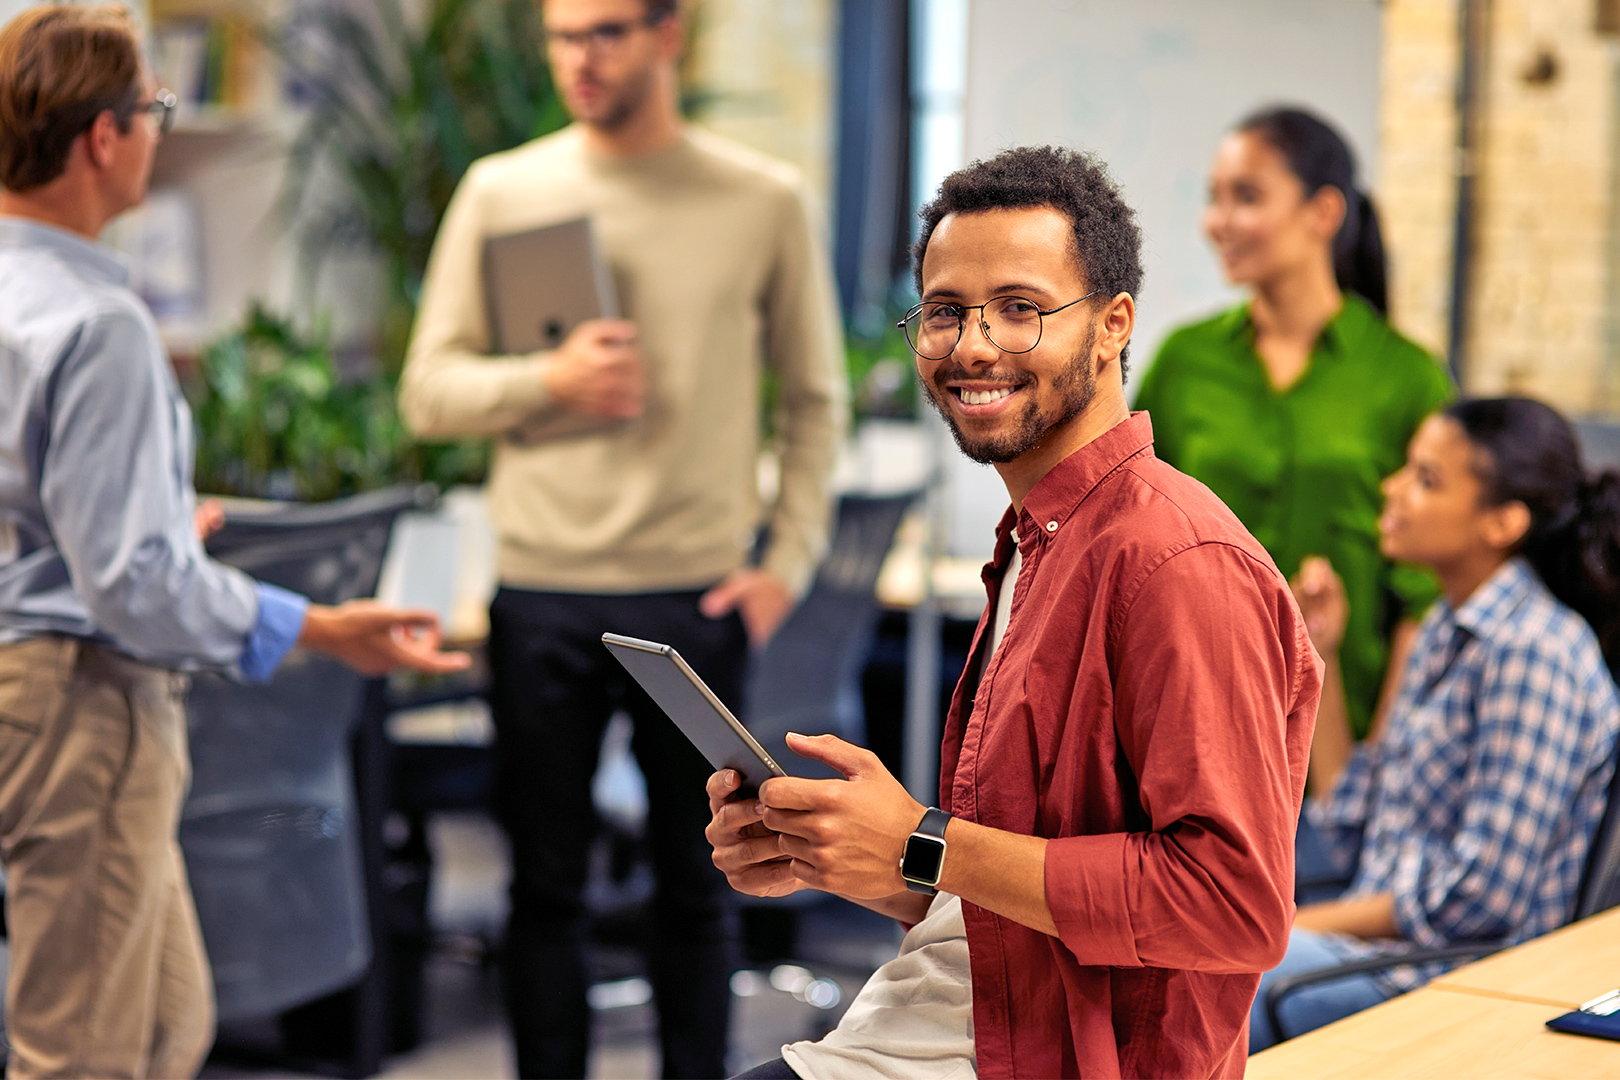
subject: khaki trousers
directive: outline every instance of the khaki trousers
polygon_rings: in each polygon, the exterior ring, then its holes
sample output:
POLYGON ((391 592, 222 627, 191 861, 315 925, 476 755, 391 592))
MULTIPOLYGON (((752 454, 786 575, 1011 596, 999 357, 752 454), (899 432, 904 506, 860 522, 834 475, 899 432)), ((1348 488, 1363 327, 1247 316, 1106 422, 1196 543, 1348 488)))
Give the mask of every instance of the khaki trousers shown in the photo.
POLYGON ((214 1035, 212 984, 177 838, 179 814, 191 778, 183 703, 187 678, 134 660, 103 646, 59 635, 0 647, 0 859, 4 859, 11 965, 5 1000, 10 1077, 191 1077, 199 1067, 214 1035))

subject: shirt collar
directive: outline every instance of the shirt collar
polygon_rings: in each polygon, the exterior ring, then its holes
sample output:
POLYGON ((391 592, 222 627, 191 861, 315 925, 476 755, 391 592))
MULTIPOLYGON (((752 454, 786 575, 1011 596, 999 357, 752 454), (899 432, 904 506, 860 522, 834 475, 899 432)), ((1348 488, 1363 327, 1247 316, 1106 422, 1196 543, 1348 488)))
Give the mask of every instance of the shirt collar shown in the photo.
POLYGON ((1150 454, 1153 441, 1151 422, 1146 411, 1138 411, 1060 462, 1038 481, 1025 498, 1022 515, 1015 515, 1010 506, 998 527, 996 555, 990 567, 998 572, 1011 552, 1011 530, 1018 528, 1021 547, 1025 548, 1057 534, 1090 492, 1125 461, 1144 452, 1150 454))
POLYGON ((105 284, 127 287, 129 280, 129 268, 107 248, 68 231, 36 221, 15 217, 0 217, 0 248, 40 248, 50 251, 80 274, 105 284))
POLYGON ((1445 598, 1441 599, 1457 625, 1477 638, 1489 638, 1510 619, 1516 609, 1540 587, 1539 579, 1532 568, 1521 558, 1515 557, 1503 564, 1458 607, 1452 610, 1445 598))
MULTIPOLYGON (((1338 356, 1349 355, 1354 344, 1364 333, 1370 321, 1378 319, 1369 304, 1359 296, 1344 293, 1340 310, 1324 327, 1318 340, 1324 355, 1338 356)), ((1223 328, 1230 337, 1247 336, 1252 340, 1253 326, 1250 316, 1251 304, 1244 303, 1226 313, 1223 328)))

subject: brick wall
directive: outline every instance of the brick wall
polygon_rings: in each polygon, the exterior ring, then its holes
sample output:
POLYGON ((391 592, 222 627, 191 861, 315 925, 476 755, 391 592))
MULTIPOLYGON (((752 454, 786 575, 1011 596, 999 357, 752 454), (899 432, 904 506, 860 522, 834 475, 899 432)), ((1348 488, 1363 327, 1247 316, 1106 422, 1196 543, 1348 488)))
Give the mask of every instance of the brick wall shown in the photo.
POLYGON ((837 0, 702 0, 689 6, 693 18, 694 40, 682 73, 687 84, 700 97, 695 119, 706 127, 798 166, 826 208, 832 167, 832 130, 835 117, 837 0))
MULTIPOLYGON (((1477 210, 1465 388, 1471 393, 1524 392, 1539 396, 1575 415, 1613 410, 1620 402, 1609 331, 1614 237, 1615 45, 1594 31, 1595 0, 1493 0, 1487 36, 1477 171, 1477 210)), ((1456 122, 1453 96, 1458 62, 1456 0, 1386 0, 1381 170, 1378 195, 1386 217, 1394 267, 1393 315, 1399 326, 1431 348, 1443 347, 1449 311, 1456 122)))

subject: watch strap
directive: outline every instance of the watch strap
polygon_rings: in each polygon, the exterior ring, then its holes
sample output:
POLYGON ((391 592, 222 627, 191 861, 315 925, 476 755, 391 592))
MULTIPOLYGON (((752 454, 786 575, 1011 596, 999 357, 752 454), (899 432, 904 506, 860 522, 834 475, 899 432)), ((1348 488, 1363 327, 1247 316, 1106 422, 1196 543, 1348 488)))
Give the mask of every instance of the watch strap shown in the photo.
POLYGON ((926 810, 924 815, 914 832, 934 837, 943 841, 946 827, 951 819, 951 815, 937 808, 931 807, 926 810))

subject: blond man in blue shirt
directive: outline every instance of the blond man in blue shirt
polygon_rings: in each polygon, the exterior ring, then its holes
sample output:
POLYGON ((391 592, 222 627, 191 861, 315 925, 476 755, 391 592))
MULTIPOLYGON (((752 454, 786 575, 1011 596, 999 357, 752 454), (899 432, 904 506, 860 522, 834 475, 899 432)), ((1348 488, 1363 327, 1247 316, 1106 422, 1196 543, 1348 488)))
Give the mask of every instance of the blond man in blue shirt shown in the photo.
POLYGON ((149 312, 128 287, 126 270, 95 240, 109 221, 140 202, 173 101, 145 72, 134 27, 123 7, 47 4, 28 9, 0 31, 0 858, 5 868, 11 960, 6 997, 9 1076, 179 1077, 194 1074, 212 1039, 212 986, 175 833, 189 777, 182 670, 211 669, 251 682, 267 680, 293 645, 324 651, 368 674, 403 666, 441 672, 465 666, 466 657, 441 653, 432 613, 397 611, 364 600, 326 608, 207 559, 194 520, 191 423, 149 312))

